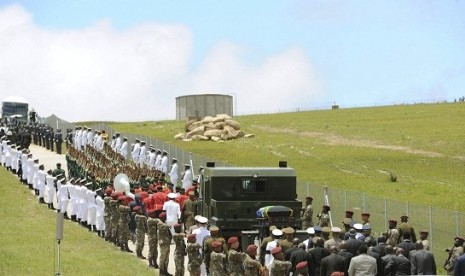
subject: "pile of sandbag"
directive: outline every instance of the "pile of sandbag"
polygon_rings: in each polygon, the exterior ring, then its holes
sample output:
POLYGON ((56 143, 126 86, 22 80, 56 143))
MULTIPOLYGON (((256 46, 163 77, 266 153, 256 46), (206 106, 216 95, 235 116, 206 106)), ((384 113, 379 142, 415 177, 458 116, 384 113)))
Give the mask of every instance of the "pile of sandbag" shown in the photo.
POLYGON ((232 119, 229 115, 225 114, 219 114, 214 117, 210 116, 207 116, 200 120, 190 120, 186 122, 185 127, 185 133, 180 133, 174 136, 175 139, 182 139, 185 141, 190 141, 195 140, 206 141, 210 140, 215 141, 224 141, 233 139, 237 139, 242 137, 249 138, 255 136, 252 134, 245 134, 240 128, 240 124, 236 121, 232 119))

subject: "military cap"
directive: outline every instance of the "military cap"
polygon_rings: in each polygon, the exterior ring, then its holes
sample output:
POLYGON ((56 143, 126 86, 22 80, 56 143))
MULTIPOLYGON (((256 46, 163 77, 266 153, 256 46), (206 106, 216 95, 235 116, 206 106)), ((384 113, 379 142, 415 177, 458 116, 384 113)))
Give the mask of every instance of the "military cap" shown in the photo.
POLYGON ((370 214, 371 213, 365 212, 364 212, 360 215, 363 216, 368 216, 369 218, 370 214))
POLYGON ((118 201, 126 201, 127 197, 128 196, 123 196, 125 195, 121 196, 118 197, 118 201))
POLYGON ((177 162, 177 159, 176 158, 172 158, 172 161, 177 162))
POLYGON ((87 182, 87 180, 86 179, 82 179, 78 182, 83 183, 87 182))
POLYGON ((389 219, 388 222, 395 223, 397 223, 397 220, 393 219, 389 219))
POLYGON ((313 200, 313 197, 309 196, 306 196, 305 199, 312 200, 313 200))
POLYGON ((427 233, 425 234, 429 233, 428 230, 423 229, 418 232, 420 233, 427 233))
POLYGON ((113 191, 111 188, 107 188, 105 191, 105 193, 107 196, 111 196, 111 195, 113 191))
POLYGON ((258 247, 256 245, 252 244, 248 245, 248 246, 246 250, 247 253, 252 254, 257 252, 258 247))
POLYGON ((212 247, 215 248, 217 248, 222 246, 222 242, 220 241, 215 241, 212 243, 212 247))
POLYGON ((103 189, 101 188, 97 189, 96 188, 95 192, 98 193, 103 189))
POLYGON ((360 223, 356 223, 352 226, 357 230, 363 230, 363 225, 360 223))
POLYGON ((336 233, 340 233, 341 231, 342 230, 338 227, 332 227, 331 230, 331 232, 336 233))
POLYGON ((369 224, 364 224, 362 228, 364 229, 362 230, 371 230, 371 225, 369 224))
POLYGON ((190 167, 190 164, 186 164, 188 163, 184 164, 185 167, 190 167))
POLYGON ((324 206, 323 204, 323 208, 330 210, 330 206, 325 204, 324 206))
POLYGON ((459 236, 456 236, 455 239, 457 240, 464 241, 464 238, 459 236))
POLYGON ((317 225, 314 226, 314 231, 317 232, 321 232, 322 230, 321 226, 317 225))
POLYGON ((275 229, 276 229, 278 228, 274 225, 270 225, 269 227, 269 231, 271 232, 275 229))
POLYGON ((228 240, 228 244, 232 244, 236 242, 238 242, 238 238, 234 236, 232 238, 231 236, 228 240))
POLYGON ((168 153, 166 150, 163 150, 164 155, 165 154, 169 154, 168 153))
POLYGON ((141 206, 138 205, 134 207, 133 210, 133 211, 137 212, 137 211, 141 210, 141 206))
POLYGON ((146 144, 146 142, 145 141, 141 141, 142 144, 146 144))
POLYGON ((166 216, 166 212, 162 212, 159 214, 159 218, 165 218, 166 216))
POLYGON ((271 250, 271 254, 277 254, 282 252, 282 248, 278 246, 276 247, 271 250))
POLYGON ((209 231, 212 232, 216 232, 220 230, 219 227, 212 225, 214 226, 210 226, 209 231))
POLYGON ((174 199, 178 196, 174 193, 169 193, 168 196, 168 198, 173 199, 174 199))
POLYGON ((35 159, 32 161, 37 162, 39 161, 39 159, 35 159))
POLYGON ((122 139, 127 141, 129 139, 126 137, 122 137, 124 138, 122 139))
POLYGON ((282 232, 285 234, 292 234, 296 231, 291 227, 287 227, 283 229, 282 228, 282 232))
POLYGON ((282 236, 283 234, 283 232, 279 229, 275 229, 272 231, 272 235, 277 236, 282 236))
POLYGON ((330 233, 331 232, 331 228, 327 226, 325 226, 321 228, 321 231, 325 233, 330 233))
POLYGON ((305 261, 301 261, 303 262, 299 262, 296 266, 296 269, 299 270, 304 268, 307 267, 308 263, 305 261))
POLYGON ((94 184, 90 182, 84 185, 87 187, 89 187, 94 184))
POLYGON ((136 142, 140 142, 140 141, 137 137, 135 140, 136 142))
POLYGON ((200 215, 196 215, 195 217, 194 215, 194 220, 198 222, 198 220, 201 216, 200 215))
POLYGON ((403 215, 399 218, 410 218, 406 215, 403 215))
POLYGON ((188 240, 192 242, 196 240, 196 235, 194 234, 189 234, 187 237, 188 240))
POLYGON ((201 216, 202 217, 198 218, 198 222, 202 224, 206 224, 208 221, 209 220, 205 217, 201 216))
POLYGON ((312 227, 310 227, 306 229, 306 232, 309 234, 315 234, 315 229, 312 227))
POLYGON ((356 234, 356 233, 355 229, 350 229, 349 232, 350 237, 351 236, 355 236, 356 234))
POLYGON ((147 215, 152 218, 155 218, 156 210, 151 210, 147 212, 147 215))
POLYGON ((175 228, 181 228, 182 226, 182 224, 178 223, 177 223, 172 226, 175 228))

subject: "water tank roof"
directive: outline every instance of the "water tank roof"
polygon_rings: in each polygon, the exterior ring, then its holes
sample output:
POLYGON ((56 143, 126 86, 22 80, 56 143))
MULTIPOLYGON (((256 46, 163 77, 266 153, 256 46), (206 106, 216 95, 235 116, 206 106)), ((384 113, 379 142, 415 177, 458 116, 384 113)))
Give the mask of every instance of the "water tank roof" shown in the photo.
POLYGON ((176 97, 177 100, 177 98, 190 97, 194 97, 201 96, 199 97, 210 96, 217 96, 232 97, 231 95, 226 94, 210 93, 212 94, 208 93, 204 93, 206 94, 196 94, 184 95, 176 97))
POLYGON ((11 97, 7 97, 3 99, 3 102, 12 102, 23 103, 28 104, 28 101, 25 99, 21 97, 13 96, 9 96, 11 97))

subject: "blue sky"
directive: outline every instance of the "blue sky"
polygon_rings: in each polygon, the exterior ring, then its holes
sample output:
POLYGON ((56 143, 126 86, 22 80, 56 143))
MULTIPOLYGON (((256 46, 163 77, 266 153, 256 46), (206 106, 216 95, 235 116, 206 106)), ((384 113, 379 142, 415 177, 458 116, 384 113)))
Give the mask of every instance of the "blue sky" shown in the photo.
POLYGON ((6 72, 0 83, 1 98, 13 95, 23 96, 43 115, 55 114, 70 120, 147 120, 170 119, 175 117, 175 97, 188 94, 215 93, 230 94, 237 98, 237 114, 243 114, 288 111, 298 109, 327 108, 335 102, 343 107, 363 106, 452 100, 465 95, 465 1, 357 1, 343 0, 321 1, 151 1, 0 1, 0 73, 6 72), (53 98, 52 104, 43 98, 53 98), (90 107, 82 112, 83 104, 90 107))

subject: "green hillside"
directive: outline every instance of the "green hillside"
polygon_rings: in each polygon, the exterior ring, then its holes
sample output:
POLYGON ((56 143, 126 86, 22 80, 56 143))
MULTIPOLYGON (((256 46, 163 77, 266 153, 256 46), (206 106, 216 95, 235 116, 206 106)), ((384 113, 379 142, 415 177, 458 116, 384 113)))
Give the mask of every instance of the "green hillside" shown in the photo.
MULTIPOLYGON (((380 196, 445 208, 464 211, 465 204, 455 199, 457 194, 465 192, 462 184, 465 177, 465 104, 460 103, 426 104, 328 110, 263 115, 235 116, 244 132, 256 134, 256 138, 235 140, 224 143, 173 140, 173 136, 183 130, 185 122, 173 121, 131 123, 111 123, 112 127, 119 131, 144 135, 164 140, 185 150, 211 158, 242 166, 276 166, 279 160, 287 160, 290 166, 296 169, 299 181, 315 183, 335 188, 359 191, 380 196), (389 173, 397 175, 397 182, 390 182, 389 173)), ((305 194, 304 187, 300 187, 300 194, 305 194)))

